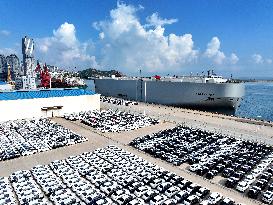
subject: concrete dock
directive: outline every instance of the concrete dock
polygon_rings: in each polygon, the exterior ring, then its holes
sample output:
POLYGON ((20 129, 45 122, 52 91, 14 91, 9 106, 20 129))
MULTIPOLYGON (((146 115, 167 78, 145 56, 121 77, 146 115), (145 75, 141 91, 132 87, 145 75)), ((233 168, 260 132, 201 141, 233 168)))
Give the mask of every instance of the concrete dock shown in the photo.
POLYGON ((175 124, 184 124, 191 127, 196 127, 215 132, 221 133, 225 135, 230 135, 236 137, 242 138, 248 140, 252 140, 262 142, 273 145, 273 122, 265 122, 247 119, 207 112, 186 109, 153 104, 141 103, 137 105, 125 106, 116 105, 107 103, 101 103, 102 109, 117 109, 129 112, 141 113, 150 116, 157 118, 163 121, 171 122, 175 124))

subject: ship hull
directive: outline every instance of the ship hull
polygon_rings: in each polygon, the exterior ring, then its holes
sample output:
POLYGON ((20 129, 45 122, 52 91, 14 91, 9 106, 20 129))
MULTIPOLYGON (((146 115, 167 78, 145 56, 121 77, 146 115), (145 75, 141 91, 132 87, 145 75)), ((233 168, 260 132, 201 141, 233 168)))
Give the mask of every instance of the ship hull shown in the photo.
POLYGON ((106 96, 119 97, 126 99, 146 102, 160 104, 184 107, 213 108, 222 108, 237 109, 244 94, 244 85, 239 83, 202 83, 182 82, 160 81, 125 80, 109 79, 94 79, 95 87, 96 92, 106 96))

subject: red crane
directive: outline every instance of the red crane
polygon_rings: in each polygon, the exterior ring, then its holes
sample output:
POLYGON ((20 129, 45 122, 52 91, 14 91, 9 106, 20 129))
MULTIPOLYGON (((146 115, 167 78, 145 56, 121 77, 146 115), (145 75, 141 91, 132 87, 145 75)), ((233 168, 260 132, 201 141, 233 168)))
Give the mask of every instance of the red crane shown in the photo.
POLYGON ((51 76, 48 69, 46 63, 43 67, 43 70, 42 70, 40 65, 38 61, 35 71, 35 72, 39 72, 40 73, 40 77, 41 81, 39 87, 48 88, 49 88, 51 87, 50 83, 51 85, 51 76))

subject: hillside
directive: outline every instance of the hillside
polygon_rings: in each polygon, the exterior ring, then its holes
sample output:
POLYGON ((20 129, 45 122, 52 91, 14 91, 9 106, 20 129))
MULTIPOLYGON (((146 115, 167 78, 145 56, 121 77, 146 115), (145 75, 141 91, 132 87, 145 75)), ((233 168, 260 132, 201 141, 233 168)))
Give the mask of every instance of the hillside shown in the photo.
POLYGON ((80 77, 86 79, 96 77, 112 77, 110 76, 115 75, 117 77, 126 76, 120 72, 115 70, 105 71, 98 70, 93 68, 88 68, 90 69, 87 69, 80 71, 79 72, 80 77))

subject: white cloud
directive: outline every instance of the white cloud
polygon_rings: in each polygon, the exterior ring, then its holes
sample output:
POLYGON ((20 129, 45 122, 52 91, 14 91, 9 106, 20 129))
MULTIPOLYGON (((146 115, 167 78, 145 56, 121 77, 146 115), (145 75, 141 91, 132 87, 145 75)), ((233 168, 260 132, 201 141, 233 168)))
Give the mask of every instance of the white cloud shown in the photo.
POLYGON ((152 15, 147 17, 146 20, 148 23, 148 25, 155 26, 161 26, 175 23, 179 20, 177 19, 163 19, 160 17, 159 17, 158 13, 153 13, 152 15))
POLYGON ((88 42, 82 43, 77 39, 76 34, 76 29, 74 25, 69 23, 65 22, 57 30, 53 30, 53 36, 35 39, 36 43, 36 49, 37 55, 41 60, 53 65, 60 66, 64 66, 65 68, 84 67, 82 68, 91 67, 96 67, 98 66, 96 62, 95 56, 92 56, 88 54, 89 49, 92 47, 92 43, 88 42))
POLYGON ((220 50, 221 46, 221 43, 218 37, 213 37, 209 43, 207 44, 207 48, 204 54, 204 56, 212 60, 213 62, 214 63, 220 65, 225 63, 226 64, 235 64, 239 61, 239 57, 234 53, 232 53, 231 52, 230 57, 227 57, 224 52, 220 50))
POLYGON ((164 34, 164 24, 170 24, 175 22, 178 20, 171 19, 169 20, 160 18, 157 13, 148 18, 148 22, 157 25, 153 28, 149 27, 140 23, 136 13, 138 8, 128 5, 118 3, 117 8, 110 11, 110 19, 103 21, 93 23, 93 27, 100 31, 100 41, 97 43, 101 50, 101 66, 115 68, 129 72, 136 72, 141 67, 143 71, 151 72, 154 71, 169 71, 182 68, 186 64, 194 62, 198 56, 199 51, 194 49, 194 44, 191 34, 178 35, 172 34, 168 35, 164 34), (103 38, 101 38, 101 33, 103 33, 103 38))
POLYGON ((264 62, 264 61, 263 57, 259 54, 254 54, 253 53, 252 58, 254 62, 254 63, 259 64, 265 63, 264 62))
POLYGON ((104 39, 104 35, 105 36, 103 32, 101 32, 100 34, 99 32, 99 37, 100 39, 104 39))
MULTIPOLYGON (((73 24, 65 22, 57 28, 53 30, 51 36, 44 37, 35 39, 35 58, 47 63, 65 68, 72 68, 76 67, 80 68, 94 67, 107 69, 114 68, 127 73, 136 73, 139 68, 146 72, 165 72, 169 73, 174 72, 178 73, 185 67, 189 67, 194 64, 199 60, 199 50, 195 48, 193 38, 191 34, 178 35, 173 33, 169 34, 165 33, 165 25, 171 24, 177 22, 177 19, 171 19, 161 18, 158 13, 154 13, 150 16, 146 18, 147 22, 141 23, 136 13, 143 7, 136 7, 117 2, 117 8, 110 10, 110 17, 106 20, 93 23, 93 27, 98 31, 98 38, 94 44, 92 41, 80 42, 77 36, 76 28, 73 24)), ((236 64, 239 59, 234 52, 228 58, 220 48, 221 43, 218 37, 213 37, 203 55, 212 60, 217 64, 229 63, 230 64, 236 64)))
POLYGON ((213 37, 209 43, 207 44, 207 48, 204 54, 206 57, 212 59, 215 64, 222 64, 226 58, 225 54, 221 51, 220 50, 220 45, 221 45, 220 41, 218 37, 213 37))
POLYGON ((252 55, 252 61, 256 64, 272 64, 272 59, 269 58, 265 59, 261 54, 256 54, 258 53, 252 55))
POLYGON ((8 36, 10 35, 10 31, 6 30, 1 30, 0 33, 1 35, 8 36))
POLYGON ((229 59, 231 64, 236 64, 239 60, 238 56, 234 53, 232 53, 230 57, 230 59, 229 59))

